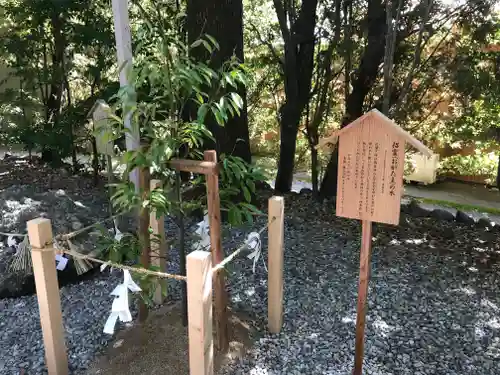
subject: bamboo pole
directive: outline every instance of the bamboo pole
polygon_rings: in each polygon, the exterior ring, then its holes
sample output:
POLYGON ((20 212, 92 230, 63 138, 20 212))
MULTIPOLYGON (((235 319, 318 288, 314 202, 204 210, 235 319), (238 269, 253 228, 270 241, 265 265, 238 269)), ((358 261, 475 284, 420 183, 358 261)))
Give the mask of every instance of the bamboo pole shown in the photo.
POLYGON ((364 351, 365 322, 367 307, 368 283, 369 282, 370 268, 371 245, 372 237, 372 222, 364 220, 362 222, 362 237, 360 257, 360 269, 358 293, 357 315, 356 328, 355 351, 355 362, 353 375, 361 375, 362 371, 364 351))
MULTIPOLYGON (((220 203, 218 180, 218 174, 206 174, 208 213, 209 217, 210 237, 212 260, 215 265, 219 264, 224 258, 224 253, 222 249, 221 236, 221 226, 220 203)), ((225 277, 224 272, 218 272, 213 279, 215 299, 215 328, 217 336, 217 340, 216 344, 218 349, 222 351, 228 350, 229 342, 228 326, 227 303, 228 298, 225 283, 225 277)), ((204 160, 217 163, 217 153, 213 150, 204 152, 204 160)))
POLYGON ((55 252, 52 246, 53 237, 50 219, 39 218, 29 221, 27 224, 29 239, 31 246, 33 269, 36 287, 36 291, 39 308, 45 351, 46 364, 49 375, 68 375, 68 365, 65 341, 58 281, 57 278, 57 271, 55 267, 55 252))
POLYGON ((268 328, 271 333, 279 333, 281 329, 283 321, 283 274, 284 252, 284 201, 283 197, 273 196, 268 201, 269 230, 268 239, 268 328))
POLYGON ((195 251, 187 256, 187 275, 188 307, 189 323, 188 327, 189 341, 189 361, 190 375, 212 375, 214 370, 214 351, 212 325, 212 267, 211 254, 204 251, 195 251))

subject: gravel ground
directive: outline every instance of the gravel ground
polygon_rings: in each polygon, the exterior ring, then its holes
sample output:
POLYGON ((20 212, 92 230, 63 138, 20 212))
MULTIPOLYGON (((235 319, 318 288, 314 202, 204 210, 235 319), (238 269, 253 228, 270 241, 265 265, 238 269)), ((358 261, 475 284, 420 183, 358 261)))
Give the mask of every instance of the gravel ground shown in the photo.
MULTIPOLYGON (((497 290, 500 278, 500 230, 463 226, 427 218, 414 219, 404 215, 400 227, 375 227, 366 337, 365 373, 374 375, 405 374, 461 374, 500 374, 500 295, 497 290)), ((359 255, 359 224, 353 221, 336 218, 330 205, 313 204, 304 196, 292 195, 286 198, 285 303, 284 327, 280 335, 271 335, 266 332, 267 274, 261 262, 253 275, 252 262, 242 255, 229 267, 232 306, 257 318, 260 334, 254 346, 244 360, 228 365, 222 374, 311 374, 348 375, 352 369, 359 255)), ((110 276, 105 273, 92 280, 61 288, 61 294, 71 373, 82 374, 94 358, 112 339, 101 331, 113 299, 109 294, 122 276, 117 272, 110 276)), ((0 375, 18 374, 24 368, 29 375, 43 374, 43 345, 35 296, 0 300, 0 375)), ((233 230, 224 245, 226 251, 239 245, 246 235, 247 231, 233 230)), ((179 299, 179 282, 171 282, 170 299, 179 299)), ((169 272, 178 272, 178 257, 172 255, 169 272)), ((175 237, 175 226, 167 221, 168 237, 175 237)), ((260 217, 252 228, 259 228, 266 222, 260 217)), ((263 249, 267 248, 267 236, 263 234, 263 249)))
MULTIPOLYGON (((112 341, 113 337, 102 332, 106 320, 110 312, 113 299, 110 293, 123 277, 121 271, 115 270, 110 273, 106 271, 93 279, 60 288, 69 364, 71 374, 83 374, 97 355, 112 341)), ((36 295, 13 298, 0 299, 0 375, 8 375, 19 374, 23 368, 27 375, 33 375, 46 374, 42 335, 36 295)), ((180 290, 178 282, 174 281, 169 284, 169 300, 180 300, 180 290)), ((174 252, 168 265, 168 271, 172 273, 179 273, 178 257, 174 252)), ((168 219, 166 223, 169 234, 173 236, 177 227, 168 219)), ((131 304, 131 309, 134 320, 126 326, 136 323, 137 311, 135 304, 131 304)), ((123 328, 125 324, 117 323, 117 329, 123 328)))
MULTIPOLYGON (((440 223, 427 219, 405 218, 399 228, 381 227, 375 229, 366 334, 364 373, 376 375, 403 374, 457 374, 500 374, 500 296, 498 288, 500 278, 498 233, 440 223)), ((286 213, 294 206, 295 215, 287 217, 286 224, 284 328, 279 335, 271 335, 265 331, 265 321, 261 322, 261 337, 245 359, 226 368, 223 374, 315 374, 346 375, 351 373, 353 364, 359 255, 359 223, 333 218, 328 209, 313 205, 287 204, 286 213)), ((247 259, 239 259, 235 265, 231 284, 233 304, 265 319, 266 313, 266 273, 261 265, 254 276, 247 259)))

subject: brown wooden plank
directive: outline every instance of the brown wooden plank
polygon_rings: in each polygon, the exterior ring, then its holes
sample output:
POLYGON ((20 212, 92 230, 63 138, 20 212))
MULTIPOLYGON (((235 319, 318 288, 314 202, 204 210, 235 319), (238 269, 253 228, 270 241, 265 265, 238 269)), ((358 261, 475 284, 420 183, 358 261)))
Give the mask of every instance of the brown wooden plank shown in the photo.
MULTIPOLYGON (((221 236, 220 196, 219 195, 218 174, 210 174, 206 176, 207 194, 207 199, 209 222, 212 259, 214 266, 220 263, 225 257, 222 249, 221 236)), ((215 273, 213 280, 215 304, 215 328, 217 336, 217 348, 222 351, 226 351, 229 345, 228 323, 227 302, 228 298, 225 283, 225 276, 223 271, 215 273)), ((206 161, 216 164, 217 160, 217 155, 215 150, 210 150, 204 152, 204 157, 206 161)))
POLYGON ((203 174, 207 175, 214 174, 218 174, 219 168, 217 162, 209 161, 205 159, 204 161, 183 159, 172 159, 169 163, 171 167, 179 171, 195 173, 203 174))
POLYGON ((404 155, 404 139, 387 127, 382 124, 376 116, 365 116, 363 121, 349 131, 342 134, 340 138, 337 201, 337 215, 349 218, 395 224, 399 224, 401 194, 403 187, 404 155))
POLYGON ((355 362, 353 375, 361 375, 362 371, 364 352, 365 318, 366 319, 367 304, 368 286, 370 274, 370 260, 371 252, 372 230, 372 223, 369 221, 362 221, 362 237, 360 257, 360 269, 358 294, 356 330, 355 349, 355 362))
POLYGON ((269 225, 268 244, 268 328, 271 333, 279 333, 281 329, 283 321, 283 274, 284 252, 284 201, 283 197, 274 196, 269 199, 268 206, 268 221, 269 225))
POLYGON ((36 287, 36 292, 39 308, 44 344, 46 363, 49 374, 54 375, 68 375, 68 365, 65 341, 60 298, 57 276, 57 271, 55 267, 55 252, 51 244, 47 245, 52 242, 52 232, 50 220, 41 218, 32 220, 27 223, 29 240, 32 247, 31 253, 36 287))
POLYGON ((195 251, 187 256, 187 277, 188 313, 189 357, 189 361, 190 375, 212 375, 214 370, 214 353, 212 327, 212 269, 211 254, 204 251, 195 251))

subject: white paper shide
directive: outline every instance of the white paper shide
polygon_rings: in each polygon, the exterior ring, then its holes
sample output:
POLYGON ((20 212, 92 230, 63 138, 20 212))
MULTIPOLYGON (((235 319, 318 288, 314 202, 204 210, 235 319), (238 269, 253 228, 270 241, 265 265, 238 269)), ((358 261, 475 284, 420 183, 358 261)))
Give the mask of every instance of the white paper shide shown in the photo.
POLYGON ((110 294, 116 297, 113 302, 111 312, 104 326, 103 332, 111 335, 114 334, 115 325, 118 319, 122 322, 128 322, 133 321, 129 307, 129 290, 132 292, 140 292, 141 288, 134 282, 128 270, 123 270, 124 275, 124 279, 122 283, 115 287, 115 289, 110 294))

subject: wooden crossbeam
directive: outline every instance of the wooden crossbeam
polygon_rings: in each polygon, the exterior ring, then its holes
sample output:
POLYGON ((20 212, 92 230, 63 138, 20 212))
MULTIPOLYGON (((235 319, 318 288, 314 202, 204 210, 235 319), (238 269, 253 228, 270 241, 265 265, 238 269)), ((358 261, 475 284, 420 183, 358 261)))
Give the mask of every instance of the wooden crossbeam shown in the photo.
POLYGON ((207 175, 214 175, 218 174, 219 170, 219 166, 216 162, 208 161, 203 161, 183 159, 174 159, 169 162, 170 166, 179 171, 197 173, 207 175))

